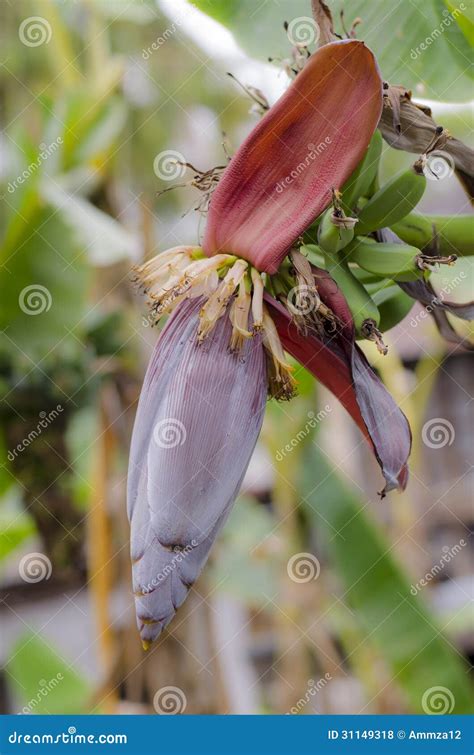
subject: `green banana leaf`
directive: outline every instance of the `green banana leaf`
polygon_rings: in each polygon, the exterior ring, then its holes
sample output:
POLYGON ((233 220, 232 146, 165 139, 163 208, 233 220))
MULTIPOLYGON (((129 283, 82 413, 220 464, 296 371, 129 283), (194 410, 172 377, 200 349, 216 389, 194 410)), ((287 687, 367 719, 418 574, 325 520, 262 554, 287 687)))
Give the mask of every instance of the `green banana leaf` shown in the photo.
MULTIPOLYGON (((389 0, 326 0, 332 12, 337 32, 342 33, 339 17, 340 10, 344 9, 346 26, 350 27, 353 20, 359 16, 363 21, 357 29, 357 36, 368 44, 376 54, 384 77, 395 84, 400 84, 429 99, 444 101, 467 101, 471 95, 471 54, 468 39, 471 28, 467 14, 454 8, 448 7, 443 0, 424 0, 422 4, 404 0, 395 3, 389 0)), ((252 56, 262 59, 272 56, 288 57, 290 44, 283 29, 283 22, 311 16, 311 0, 275 1, 257 4, 250 0, 194 0, 196 6, 229 28, 234 34, 238 43, 252 56)))
POLYGON ((0 564, 20 545, 29 538, 36 534, 36 530, 34 521, 28 513, 23 511, 17 503, 12 496, 2 495, 0 511, 0 564))
MULTIPOLYGON (((63 350, 69 344, 76 349, 77 341, 71 331, 80 331, 79 327, 87 305, 85 297, 89 275, 85 265, 81 248, 72 243, 68 227, 62 222, 58 213, 47 208, 36 208, 33 222, 24 217, 15 244, 8 248, 4 258, 5 265, 0 272, 0 286, 2 290, 2 305, 0 315, 0 327, 6 331, 3 345, 31 368, 54 350, 63 350)), ((18 216, 12 222, 18 223, 18 216)))
POLYGON ((257 501, 249 497, 240 496, 232 510, 230 517, 219 540, 210 566, 207 571, 207 575, 213 587, 223 589, 241 600, 260 607, 268 602, 266 596, 276 594, 278 587, 278 578, 277 559, 262 555, 262 544, 274 525, 272 515, 257 501))
POLYGON ((471 48, 474 44, 474 5, 471 3, 457 3, 452 0, 444 0, 444 5, 452 15, 455 10, 454 16, 461 31, 464 35, 471 48))
POLYGON ((35 534, 35 528, 33 523, 30 519, 25 519, 21 522, 12 525, 8 522, 0 521, 0 525, 1 529, 0 534, 0 562, 2 561, 12 552, 25 540, 29 537, 35 534))
POLYGON ((62 221, 66 224, 72 240, 77 244, 82 245, 89 261, 94 265, 99 267, 113 264, 125 258, 132 259, 138 257, 140 245, 137 237, 127 231, 117 220, 93 205, 87 200, 62 190, 58 182, 44 182, 42 186, 42 197, 53 207, 57 210, 62 221))
POLYGON ((13 649, 11 657, 7 664, 8 674, 8 681, 12 686, 16 697, 20 700, 21 710, 26 713, 47 714, 83 714, 87 712, 87 701, 93 690, 88 683, 70 664, 47 645, 40 637, 28 633, 21 636, 13 649))
POLYGON ((454 649, 445 638, 437 622, 420 597, 411 595, 409 580, 390 551, 390 544, 362 508, 361 502, 345 485, 324 459, 314 445, 310 444, 306 450, 308 455, 302 476, 302 497, 307 514, 323 542, 332 566, 341 579, 344 587, 344 600, 355 613, 366 637, 366 642, 371 643, 384 658, 392 673, 394 683, 405 692, 411 713, 427 712, 422 705, 423 695, 433 687, 445 687, 454 699, 452 713, 472 713, 472 698, 466 673, 467 669, 454 649))

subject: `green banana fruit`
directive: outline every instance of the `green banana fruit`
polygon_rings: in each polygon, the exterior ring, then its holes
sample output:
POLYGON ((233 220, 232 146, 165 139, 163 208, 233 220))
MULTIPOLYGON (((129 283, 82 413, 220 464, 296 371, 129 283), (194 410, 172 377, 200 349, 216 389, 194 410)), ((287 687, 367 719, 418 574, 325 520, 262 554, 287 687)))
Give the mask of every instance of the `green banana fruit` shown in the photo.
POLYGON ((310 260, 310 262, 314 265, 318 267, 324 267, 324 256, 320 247, 316 244, 304 244, 300 247, 300 251, 310 260))
POLYGON ((474 215, 441 216, 437 215, 423 216, 415 213, 411 213, 395 224, 391 224, 392 229, 404 242, 416 247, 421 250, 429 249, 442 255, 456 254, 460 256, 469 256, 474 255, 474 215))
POLYGON ((317 245, 318 241, 318 232, 322 217, 322 214, 303 232, 303 240, 304 244, 309 245, 317 245))
MULTIPOLYGON (((354 264, 350 269, 352 273, 365 287, 369 293, 376 291, 383 287, 393 285, 393 281, 368 272, 354 264)), ((305 244, 300 247, 300 251, 306 256, 313 265, 327 269, 328 259, 328 255, 324 256, 322 251, 319 246, 311 244, 305 244)))
POLYGON ((378 172, 377 172, 371 184, 365 194, 365 197, 368 199, 372 198, 373 195, 378 191, 380 187, 379 176, 378 172))
POLYGON ((386 226, 391 226, 401 220, 414 209, 422 197, 426 187, 427 180, 420 168, 413 166, 392 178, 369 199, 359 213, 359 220, 355 228, 355 235, 365 235, 386 226))
MULTIPOLYGON (((381 132, 377 129, 374 133, 368 147, 365 155, 343 187, 341 205, 346 214, 351 215, 353 209, 361 197, 371 196, 378 187, 378 170, 383 144, 381 132)), ((317 218, 313 222, 306 230, 303 237, 306 244, 315 244, 321 231, 321 223, 327 213, 323 213, 317 218)), ((349 242, 345 240, 339 249, 349 242)))
POLYGON ((353 265, 351 268, 353 275, 362 283, 370 293, 370 286, 375 286, 379 288, 381 283, 385 283, 387 286, 394 281, 392 281, 382 278, 378 275, 374 275, 374 273, 369 273, 361 267, 357 265, 353 265))
POLYGON ((423 275, 423 270, 417 265, 418 249, 407 245, 395 243, 381 243, 365 238, 356 238, 345 250, 347 259, 358 264, 363 269, 381 278, 390 278, 397 281, 404 282, 416 280, 423 275))
POLYGON ((373 294, 373 297, 379 309, 380 317, 379 329, 383 332, 391 329, 405 318, 411 310, 415 303, 415 300, 407 295, 402 289, 395 285, 391 285, 373 294))
POLYGON ((336 254, 354 239, 354 227, 355 223, 352 218, 345 218, 343 212, 330 208, 324 214, 319 227, 318 243, 323 252, 332 255, 336 254), (337 216, 337 212, 341 212, 341 216, 337 216))
POLYGON ((355 277, 346 260, 336 260, 330 257, 326 257, 326 262, 325 266, 330 275, 334 279, 344 295, 351 310, 357 334, 362 336, 364 323, 368 320, 372 320, 377 327, 380 319, 379 311, 375 303, 370 296, 361 282, 355 277))
POLYGON ((377 129, 374 133, 367 149, 366 154, 353 173, 344 185, 342 189, 342 199, 344 208, 350 213, 356 205, 359 198, 368 195, 373 184, 377 176, 379 163, 382 151, 383 139, 380 131, 377 129))
MULTIPOLYGON (((385 278, 372 278, 372 280, 367 282, 364 280, 363 284, 369 294, 375 299, 374 294, 387 289, 389 287, 393 286, 394 284, 393 280, 385 278)), ((355 268, 356 270, 359 268, 355 268)))
POLYGON ((382 335, 379 329, 380 315, 378 308, 374 301, 363 285, 355 276, 345 259, 326 256, 326 269, 338 285, 345 297, 351 312, 357 337, 374 341, 381 354, 386 354, 388 350, 382 339, 382 335))

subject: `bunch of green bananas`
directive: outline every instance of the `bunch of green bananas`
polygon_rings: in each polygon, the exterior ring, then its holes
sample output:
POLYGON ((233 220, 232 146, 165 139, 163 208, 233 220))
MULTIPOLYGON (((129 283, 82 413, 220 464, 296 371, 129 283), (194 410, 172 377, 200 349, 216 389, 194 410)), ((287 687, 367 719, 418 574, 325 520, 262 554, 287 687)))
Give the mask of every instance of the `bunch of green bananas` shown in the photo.
POLYGON ((317 220, 304 242, 317 240, 317 244, 305 243, 306 254, 317 264, 324 266, 335 280, 345 296, 352 312, 357 336, 376 341, 381 351, 386 351, 381 338, 381 333, 393 327, 406 316, 415 302, 397 284, 416 280, 431 275, 433 263, 454 263, 457 254, 474 254, 474 219, 464 215, 461 219, 437 219, 437 225, 444 228, 438 239, 430 224, 430 219, 412 213, 425 192, 427 181, 425 174, 426 155, 422 156, 410 167, 392 178, 383 187, 379 186, 378 171, 382 148, 381 132, 376 131, 367 150, 366 155, 341 191, 333 190, 333 204, 317 220), (404 243, 382 243, 376 240, 376 232, 387 227, 393 229, 404 243), (439 254, 450 254, 446 258, 439 254))

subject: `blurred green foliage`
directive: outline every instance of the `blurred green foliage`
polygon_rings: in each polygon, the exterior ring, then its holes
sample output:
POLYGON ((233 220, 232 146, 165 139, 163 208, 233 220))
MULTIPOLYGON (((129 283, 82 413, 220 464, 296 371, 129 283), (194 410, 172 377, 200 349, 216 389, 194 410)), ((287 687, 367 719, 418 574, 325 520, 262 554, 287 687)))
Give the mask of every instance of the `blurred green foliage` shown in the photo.
POLYGON ((8 668, 16 693, 22 702, 22 709, 27 714, 76 714, 86 713, 88 709, 88 699, 92 693, 92 689, 85 679, 66 663, 56 652, 37 636, 25 633, 18 640, 14 647, 8 668))
MULTIPOLYGON (((340 11, 344 12, 345 28, 350 29, 354 19, 362 19, 356 35, 366 42, 376 54, 384 77, 393 84, 400 84, 420 95, 434 100, 465 101, 471 99, 472 73, 470 41, 473 33, 472 3, 454 3, 443 0, 424 0, 422 10, 418 4, 405 0, 395 3, 378 0, 374 3, 363 0, 336 0, 328 3, 333 15, 335 29, 340 35, 344 32, 340 19, 340 11)), ((311 15, 309 0, 295 0, 290 4, 268 2, 256 7, 252 0, 195 0, 195 5, 229 27, 242 47, 255 57, 287 56, 283 21, 300 20, 302 40, 306 33, 311 37, 308 19, 311 15)))

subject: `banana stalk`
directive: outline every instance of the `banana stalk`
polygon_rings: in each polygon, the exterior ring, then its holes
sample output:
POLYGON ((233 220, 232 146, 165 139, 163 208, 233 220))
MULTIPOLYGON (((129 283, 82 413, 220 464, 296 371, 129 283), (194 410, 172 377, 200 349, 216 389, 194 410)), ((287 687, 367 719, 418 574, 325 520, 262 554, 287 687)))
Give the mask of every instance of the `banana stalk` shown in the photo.
POLYGON ((324 214, 319 227, 319 233, 318 237, 319 245, 323 252, 330 255, 335 255, 349 244, 354 237, 354 227, 357 222, 357 218, 347 217, 341 205, 341 193, 333 188, 333 207, 327 210, 324 214))

